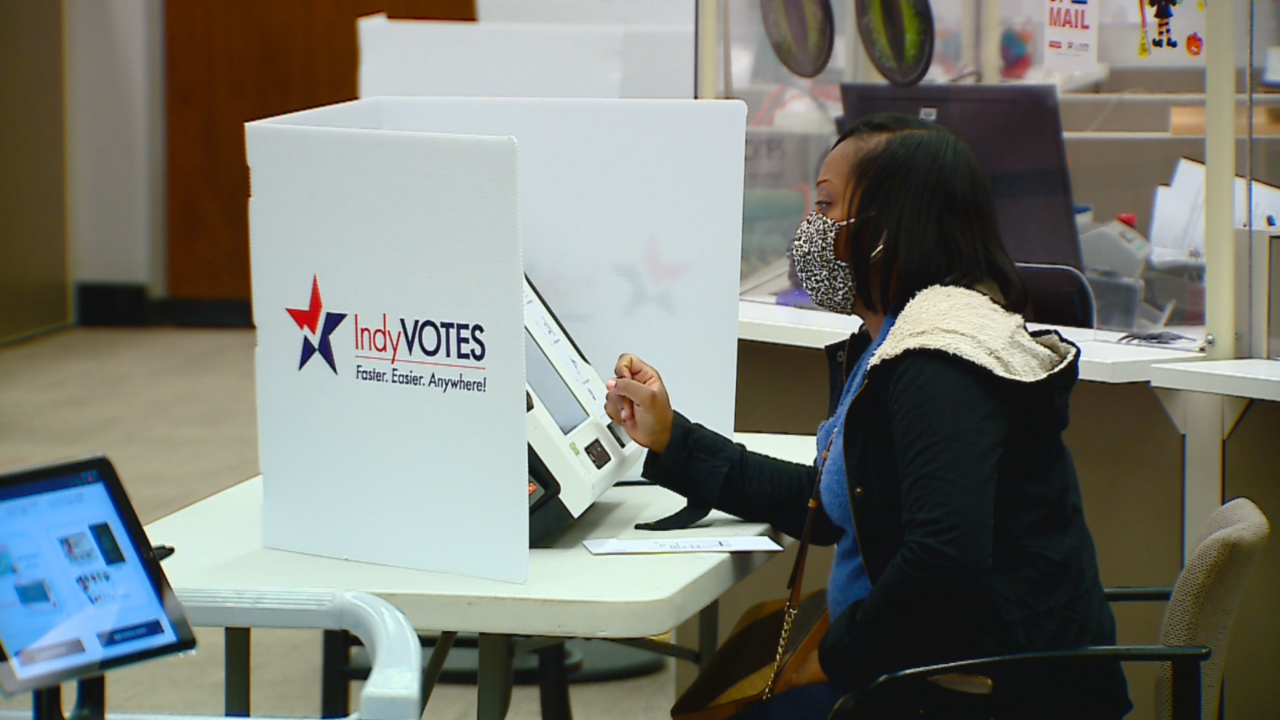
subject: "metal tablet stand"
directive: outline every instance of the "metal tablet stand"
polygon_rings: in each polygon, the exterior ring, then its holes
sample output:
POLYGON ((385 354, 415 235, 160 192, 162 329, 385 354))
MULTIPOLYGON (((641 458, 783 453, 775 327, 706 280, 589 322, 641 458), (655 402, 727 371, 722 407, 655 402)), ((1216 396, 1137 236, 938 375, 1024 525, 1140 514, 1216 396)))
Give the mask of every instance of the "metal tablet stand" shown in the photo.
POLYGON ((55 687, 33 692, 33 720, 105 720, 105 678, 101 675, 78 680, 77 688, 76 704, 69 715, 63 715, 61 687, 55 687))

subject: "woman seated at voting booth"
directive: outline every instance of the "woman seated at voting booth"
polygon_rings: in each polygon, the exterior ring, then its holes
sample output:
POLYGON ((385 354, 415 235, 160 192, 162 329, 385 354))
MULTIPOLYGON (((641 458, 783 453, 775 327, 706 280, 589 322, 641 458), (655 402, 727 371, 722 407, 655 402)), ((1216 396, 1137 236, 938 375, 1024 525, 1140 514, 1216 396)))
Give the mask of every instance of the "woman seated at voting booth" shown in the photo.
MULTIPOLYGON (((979 657, 1114 644, 1116 623, 1104 597, 1071 456, 1062 439, 1080 350, 1054 331, 1028 333, 1022 315, 1026 294, 1000 238, 990 189, 970 149, 949 131, 905 116, 881 115, 864 120, 843 133, 820 168, 813 211, 800 225, 791 249, 797 273, 816 304, 833 311, 861 316, 863 328, 846 342, 827 348, 831 371, 831 416, 818 428, 815 465, 799 465, 757 455, 674 412, 658 371, 639 358, 623 354, 608 385, 607 412, 648 452, 643 476, 688 498, 692 506, 712 507, 836 549, 826 594, 830 625, 817 648, 766 699, 747 708, 738 718, 825 718, 841 697, 895 670, 979 657)), ((991 670, 991 695, 958 692, 927 681, 906 688, 883 709, 887 717, 993 717, 1120 718, 1132 708, 1118 662, 1090 665, 1043 665, 991 670)))

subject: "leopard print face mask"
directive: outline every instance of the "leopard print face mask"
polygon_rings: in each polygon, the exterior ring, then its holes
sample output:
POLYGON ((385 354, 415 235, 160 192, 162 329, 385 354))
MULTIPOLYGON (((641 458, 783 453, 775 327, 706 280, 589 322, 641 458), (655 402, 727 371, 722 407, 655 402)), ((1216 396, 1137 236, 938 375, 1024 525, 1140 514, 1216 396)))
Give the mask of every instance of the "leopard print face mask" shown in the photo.
MULTIPOLYGON (((804 289, 815 304, 824 309, 845 315, 852 314, 856 289, 850 265, 836 257, 834 245, 839 229, 855 223, 855 217, 842 221, 835 221, 814 210, 806 217, 797 230, 790 251, 798 275, 804 289)), ((871 253, 870 260, 876 261, 884 250, 883 240, 871 253)))
MULTIPOLYGON (((847 315, 852 313, 856 289, 849 264, 837 258, 835 254, 834 245, 839 229, 854 222, 853 218, 843 221, 835 221, 814 210, 806 217, 797 230, 790 251, 796 270, 804 289, 816 305, 830 311, 847 315)), ((872 259, 877 258, 883 249, 883 242, 872 254, 872 259)))

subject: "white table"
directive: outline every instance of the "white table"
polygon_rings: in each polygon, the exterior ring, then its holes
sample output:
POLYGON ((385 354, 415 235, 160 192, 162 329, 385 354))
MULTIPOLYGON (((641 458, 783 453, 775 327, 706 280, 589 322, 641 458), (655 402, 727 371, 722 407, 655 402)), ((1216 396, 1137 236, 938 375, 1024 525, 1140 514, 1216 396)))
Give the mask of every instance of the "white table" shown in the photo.
POLYGON ((1184 473, 1184 559, 1190 556, 1195 541, 1208 518, 1223 502, 1223 447, 1249 403, 1254 400, 1280 402, 1280 361, 1261 359, 1204 361, 1190 364, 1157 364, 1151 368, 1151 384, 1161 395, 1171 417, 1186 437, 1184 473))
POLYGON ((1199 392, 1203 392, 1248 399, 1280 402, 1280 361, 1265 359, 1227 360, 1205 361, 1191 365, 1157 365, 1152 368, 1152 385, 1156 387, 1199 392))
POLYGON ((817 349, 821 349, 831 344, 844 341, 861 327, 861 319, 855 316, 844 316, 833 313, 745 300, 740 300, 739 305, 739 339, 775 344, 817 349))
MULTIPOLYGON (((1204 355, 1193 351, 1121 343, 1117 342, 1123 333, 1110 331, 1030 324, 1031 330, 1054 329, 1081 348, 1080 380, 1107 383, 1149 382, 1151 366, 1160 363, 1176 363, 1200 360, 1204 355)), ((821 349, 833 343, 844 341, 862 325, 857 317, 744 300, 739 302, 739 339, 767 343, 815 349, 821 349)))
MULTIPOLYGON (((713 553, 677 555, 591 556, 580 543, 586 538, 637 537, 654 534, 634 529, 635 523, 661 518, 685 506, 683 497, 654 486, 612 488, 550 549, 531 549, 529 581, 518 584, 402 569, 266 549, 261 542, 262 480, 259 476, 146 526, 152 543, 172 545, 177 551, 163 566, 176 589, 355 589, 377 594, 397 606, 417 630, 481 633, 481 672, 478 714, 483 718, 503 718, 510 695, 512 636, 607 638, 640 638, 667 632, 710 606, 719 596, 768 560, 770 555, 713 553)), ((816 451, 813 436, 740 435, 737 439, 755 450, 799 462, 812 462, 816 451)), ((746 522, 715 512, 695 528, 661 534, 665 537, 762 535, 772 531, 767 525, 746 522)), ((710 648, 714 647, 715 623, 709 619, 710 648)), ((448 552, 448 548, 423 547, 422 552, 448 552)), ((423 522, 430 522, 431 509, 424 509, 423 522)), ((407 528, 405 542, 412 542, 412 530, 407 528)))
POLYGON ((1080 366, 1080 380, 1104 383, 1146 383, 1150 380, 1152 368, 1155 364, 1194 363, 1203 360, 1203 354, 1191 351, 1122 343, 1107 339, 1077 341, 1081 351, 1080 366))

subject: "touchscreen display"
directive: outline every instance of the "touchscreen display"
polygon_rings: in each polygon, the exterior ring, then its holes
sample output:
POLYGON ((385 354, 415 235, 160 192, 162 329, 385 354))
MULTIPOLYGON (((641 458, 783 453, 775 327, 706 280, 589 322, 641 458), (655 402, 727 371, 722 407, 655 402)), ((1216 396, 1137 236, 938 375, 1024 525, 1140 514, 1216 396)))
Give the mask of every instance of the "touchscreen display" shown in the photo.
POLYGON ((0 661, 7 657, 14 676, 20 681, 153 650, 179 641, 156 588, 151 582, 99 473, 91 470, 0 489, 0 650, 0 661))
POLYGON ((533 338, 526 328, 525 339, 526 375, 527 382, 551 415, 562 432, 566 435, 589 419, 587 413, 533 338))

